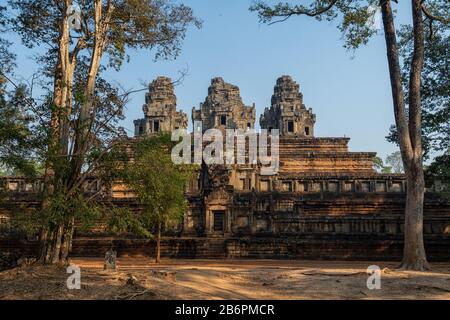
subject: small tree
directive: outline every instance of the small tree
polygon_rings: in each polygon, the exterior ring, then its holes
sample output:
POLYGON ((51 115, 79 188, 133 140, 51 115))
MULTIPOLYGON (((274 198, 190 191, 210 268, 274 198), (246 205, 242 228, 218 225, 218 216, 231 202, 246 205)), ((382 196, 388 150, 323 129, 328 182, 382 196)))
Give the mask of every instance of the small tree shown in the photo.
MULTIPOLYGON (((170 154, 170 147, 172 144, 168 135, 164 134, 148 138, 137 143, 133 160, 125 166, 124 180, 131 188, 135 194, 139 203, 142 207, 142 212, 137 218, 141 226, 137 229, 143 229, 150 230, 153 235, 156 239, 156 263, 160 263, 160 251, 161 231, 165 228, 175 226, 180 223, 186 208, 185 189, 191 176, 192 168, 186 165, 176 165, 172 162, 170 154)), ((133 228, 136 229, 136 222, 133 218, 133 228)))
POLYGON ((376 171, 380 173, 391 173, 392 168, 388 166, 385 166, 383 162, 382 158, 378 157, 375 157, 373 160, 373 166, 376 171))
POLYGON ((404 173, 404 169, 400 151, 396 151, 386 157, 386 164, 390 166, 392 169, 393 173, 404 173))

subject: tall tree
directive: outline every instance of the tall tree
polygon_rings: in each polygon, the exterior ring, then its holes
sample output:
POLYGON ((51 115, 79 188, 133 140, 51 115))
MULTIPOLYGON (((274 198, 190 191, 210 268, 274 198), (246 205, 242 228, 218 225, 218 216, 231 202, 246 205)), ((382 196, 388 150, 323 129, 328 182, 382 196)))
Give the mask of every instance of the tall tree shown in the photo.
MULTIPOLYGON (((15 31, 20 34, 25 45, 31 47, 38 46, 47 48, 46 55, 39 58, 45 65, 45 73, 53 82, 50 109, 50 130, 48 144, 43 205, 43 211, 56 210, 63 213, 48 214, 49 217, 57 217, 42 230, 40 237, 41 241, 40 260, 47 263, 57 263, 66 260, 72 237, 74 221, 74 211, 69 208, 67 213, 61 205, 65 203, 69 204, 83 192, 83 185, 87 178, 109 153, 114 139, 102 139, 102 134, 111 133, 111 124, 120 116, 123 109, 123 101, 115 88, 99 77, 100 72, 108 67, 119 69, 123 61, 128 58, 126 53, 128 49, 156 49, 156 58, 175 58, 179 52, 182 41, 190 24, 199 26, 200 22, 194 17, 191 9, 181 4, 173 4, 168 0, 134 0, 130 1, 112 0, 73 1, 35 0, 10 0, 9 3, 16 16, 8 21, 15 31), (80 29, 71 28, 79 22, 80 29)), ((121 137, 124 133, 119 130, 115 138, 121 137)))
MULTIPOLYGON (((445 152, 450 148, 450 79, 449 75, 450 61, 450 24, 441 24, 437 29, 432 20, 428 20, 424 27, 425 33, 424 68, 422 75, 422 89, 421 93, 422 101, 422 137, 424 158, 428 159, 436 155, 440 155, 445 152)), ((402 79, 405 86, 408 80, 408 71, 410 67, 413 53, 413 35, 411 26, 403 26, 399 32, 399 40, 400 52, 402 59, 402 79)), ((396 127, 393 125, 387 138, 391 142, 398 144, 396 127)), ((405 96, 408 97, 408 88, 405 87, 405 96)))
POLYGON ((262 22, 269 23, 284 21, 293 16, 307 16, 314 17, 319 20, 341 18, 339 29, 344 33, 346 48, 356 48, 367 43, 370 37, 376 33, 376 28, 373 28, 373 7, 381 10, 389 71, 396 127, 398 132, 398 140, 407 182, 407 189, 405 213, 404 244, 403 260, 401 265, 403 269, 423 270, 429 268, 424 247, 423 234, 423 206, 425 186, 423 165, 421 101, 421 78, 424 60, 424 43, 425 39, 424 26, 425 20, 437 27, 441 24, 448 24, 449 2, 445 0, 411 0, 411 9, 413 45, 411 63, 408 72, 408 101, 405 103, 405 93, 402 81, 398 43, 396 35, 395 19, 392 7, 392 3, 397 1, 385 0, 316 0, 310 2, 310 6, 282 3, 272 6, 258 0, 250 9, 257 12, 262 22))

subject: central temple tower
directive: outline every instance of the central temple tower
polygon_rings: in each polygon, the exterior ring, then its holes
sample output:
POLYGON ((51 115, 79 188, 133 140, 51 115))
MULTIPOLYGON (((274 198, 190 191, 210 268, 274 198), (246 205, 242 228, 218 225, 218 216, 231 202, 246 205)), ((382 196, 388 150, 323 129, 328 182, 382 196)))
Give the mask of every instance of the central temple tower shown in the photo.
POLYGON ((314 137, 314 125, 317 117, 312 112, 311 108, 307 109, 303 103, 303 96, 299 89, 299 85, 289 76, 283 76, 277 79, 274 89, 274 93, 272 96, 270 108, 266 108, 260 118, 260 124, 262 129, 278 129, 281 135, 286 135, 310 137, 314 137))
POLYGON ((256 115, 255 106, 245 106, 240 95, 239 87, 225 82, 221 77, 212 79, 211 85, 208 89, 208 95, 203 103, 200 103, 200 108, 198 109, 192 108, 192 122, 201 121, 203 131, 214 128, 219 129, 253 129, 256 115))

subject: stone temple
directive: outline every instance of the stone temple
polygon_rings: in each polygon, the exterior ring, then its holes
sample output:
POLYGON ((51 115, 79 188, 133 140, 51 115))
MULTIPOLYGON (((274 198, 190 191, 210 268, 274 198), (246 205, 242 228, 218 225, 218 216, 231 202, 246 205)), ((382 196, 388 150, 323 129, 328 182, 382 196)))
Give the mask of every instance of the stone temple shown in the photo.
POLYGON ((161 132, 171 132, 179 128, 187 128, 188 120, 186 114, 182 112, 176 111, 177 101, 171 79, 164 77, 160 77, 152 82, 149 87, 149 92, 146 93, 145 98, 145 103, 143 107, 144 117, 143 119, 134 120, 135 130, 135 136, 143 135, 161 132))
POLYGON ((260 118, 260 124, 262 128, 270 129, 275 128, 279 129, 281 134, 286 135, 291 135, 309 137, 314 136, 315 115, 312 113, 312 109, 307 109, 303 103, 303 96, 299 89, 299 85, 289 76, 283 76, 277 80, 276 86, 275 86, 270 108, 266 108, 260 118))
MULTIPOLYGON (((316 117, 311 108, 305 106, 299 84, 289 76, 283 76, 276 80, 270 106, 265 108, 259 119, 261 129, 279 130, 279 172, 274 175, 262 175, 259 164, 225 165, 203 165, 187 188, 186 195, 189 205, 182 222, 177 230, 167 230, 162 243, 162 255, 170 257, 199 258, 238 258, 369 259, 400 259, 402 255, 406 182, 403 174, 378 174, 373 167, 374 152, 353 152, 348 149, 349 137, 316 137, 315 130, 316 117)), ((239 88, 219 78, 213 78, 203 103, 192 109, 192 122, 201 123, 203 131, 209 129, 255 129, 256 111, 255 105, 248 106, 242 101, 239 88)), ((154 133, 188 127, 187 114, 177 110, 177 101, 171 79, 160 77, 152 82, 145 97, 144 118, 134 121, 136 138, 154 133)), ((450 260, 450 203, 440 195, 440 183, 433 183, 427 186, 424 209, 424 232, 426 250, 429 260, 450 260)), ((91 255, 102 256, 109 246, 111 238, 102 231, 87 233, 76 232, 72 255, 91 255)), ((118 254, 153 253, 154 245, 152 241, 127 236, 113 238, 118 254)), ((108 201, 139 210, 131 193, 119 183, 108 190, 108 201)), ((34 186, 18 178, 8 178, 7 184, 16 196, 18 206, 29 198, 34 186)), ((0 240, 0 248, 20 244, 0 240)), ((87 191, 102 188, 100 184, 90 184, 87 191)))
POLYGON ((211 81, 211 85, 208 90, 208 95, 203 103, 201 103, 198 110, 194 108, 192 110, 192 122, 199 121, 202 123, 202 129, 205 130, 213 128, 222 129, 239 129, 254 128, 255 116, 255 105, 251 106, 245 106, 240 95, 240 91, 238 87, 227 83, 221 78, 216 78, 211 81))

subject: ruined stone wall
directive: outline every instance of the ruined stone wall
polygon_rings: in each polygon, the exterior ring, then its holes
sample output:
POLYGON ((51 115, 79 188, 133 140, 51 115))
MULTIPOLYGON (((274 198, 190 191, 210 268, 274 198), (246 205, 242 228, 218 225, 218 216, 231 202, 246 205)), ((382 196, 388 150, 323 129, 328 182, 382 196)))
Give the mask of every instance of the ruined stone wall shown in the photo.
MULTIPOLYGON (((315 184, 321 187, 304 190, 273 190, 265 192, 253 190, 235 190, 230 187, 223 188, 215 183, 229 183, 226 179, 220 182, 219 173, 209 188, 199 188, 188 193, 189 207, 182 224, 173 238, 173 232, 167 233, 163 245, 163 256, 191 258, 228 258, 342 259, 400 259, 402 251, 405 190, 403 177, 398 175, 380 175, 369 178, 364 176, 318 177, 297 177, 299 183, 311 186, 315 184), (224 214, 220 231, 215 220, 217 212, 224 214), (354 185, 354 190, 345 187, 346 182, 354 185)), ((425 243, 430 260, 443 261, 450 259, 450 203, 430 188, 425 196, 424 219, 425 243)), ((120 254, 153 254, 154 242, 138 239, 132 235, 113 237, 97 228, 88 234, 76 230, 72 256, 103 256, 112 238, 120 254)), ((35 196, 40 186, 17 178, 11 179, 6 183, 11 189, 10 201, 2 203, 0 210, 3 225, 14 211, 40 206, 35 196)), ((0 238, 0 250, 13 250, 31 254, 36 247, 35 238, 0 238)), ((126 206, 139 212, 139 206, 131 195, 104 199, 119 206, 126 206)), ((85 189, 87 195, 101 187, 92 181, 85 189)))
MULTIPOLYGON (((184 233, 191 235, 212 235, 222 237, 241 235, 269 234, 275 236, 286 234, 321 233, 364 234, 401 234, 404 211, 406 185, 402 175, 376 175, 372 177, 362 176, 348 176, 324 177, 316 176, 269 180, 267 184, 258 183, 245 189, 236 189, 232 186, 216 188, 206 194, 198 192, 189 194, 197 201, 191 201, 192 208, 185 216, 184 233), (214 221, 217 211, 222 213, 222 227, 218 229, 214 221), (197 200, 202 194, 205 198, 203 202, 197 200), (198 223, 204 223, 199 229, 198 223)), ((428 233, 443 236, 450 236, 450 205, 444 197, 440 197, 436 192, 430 189, 426 196, 425 209, 425 229, 428 233)))

